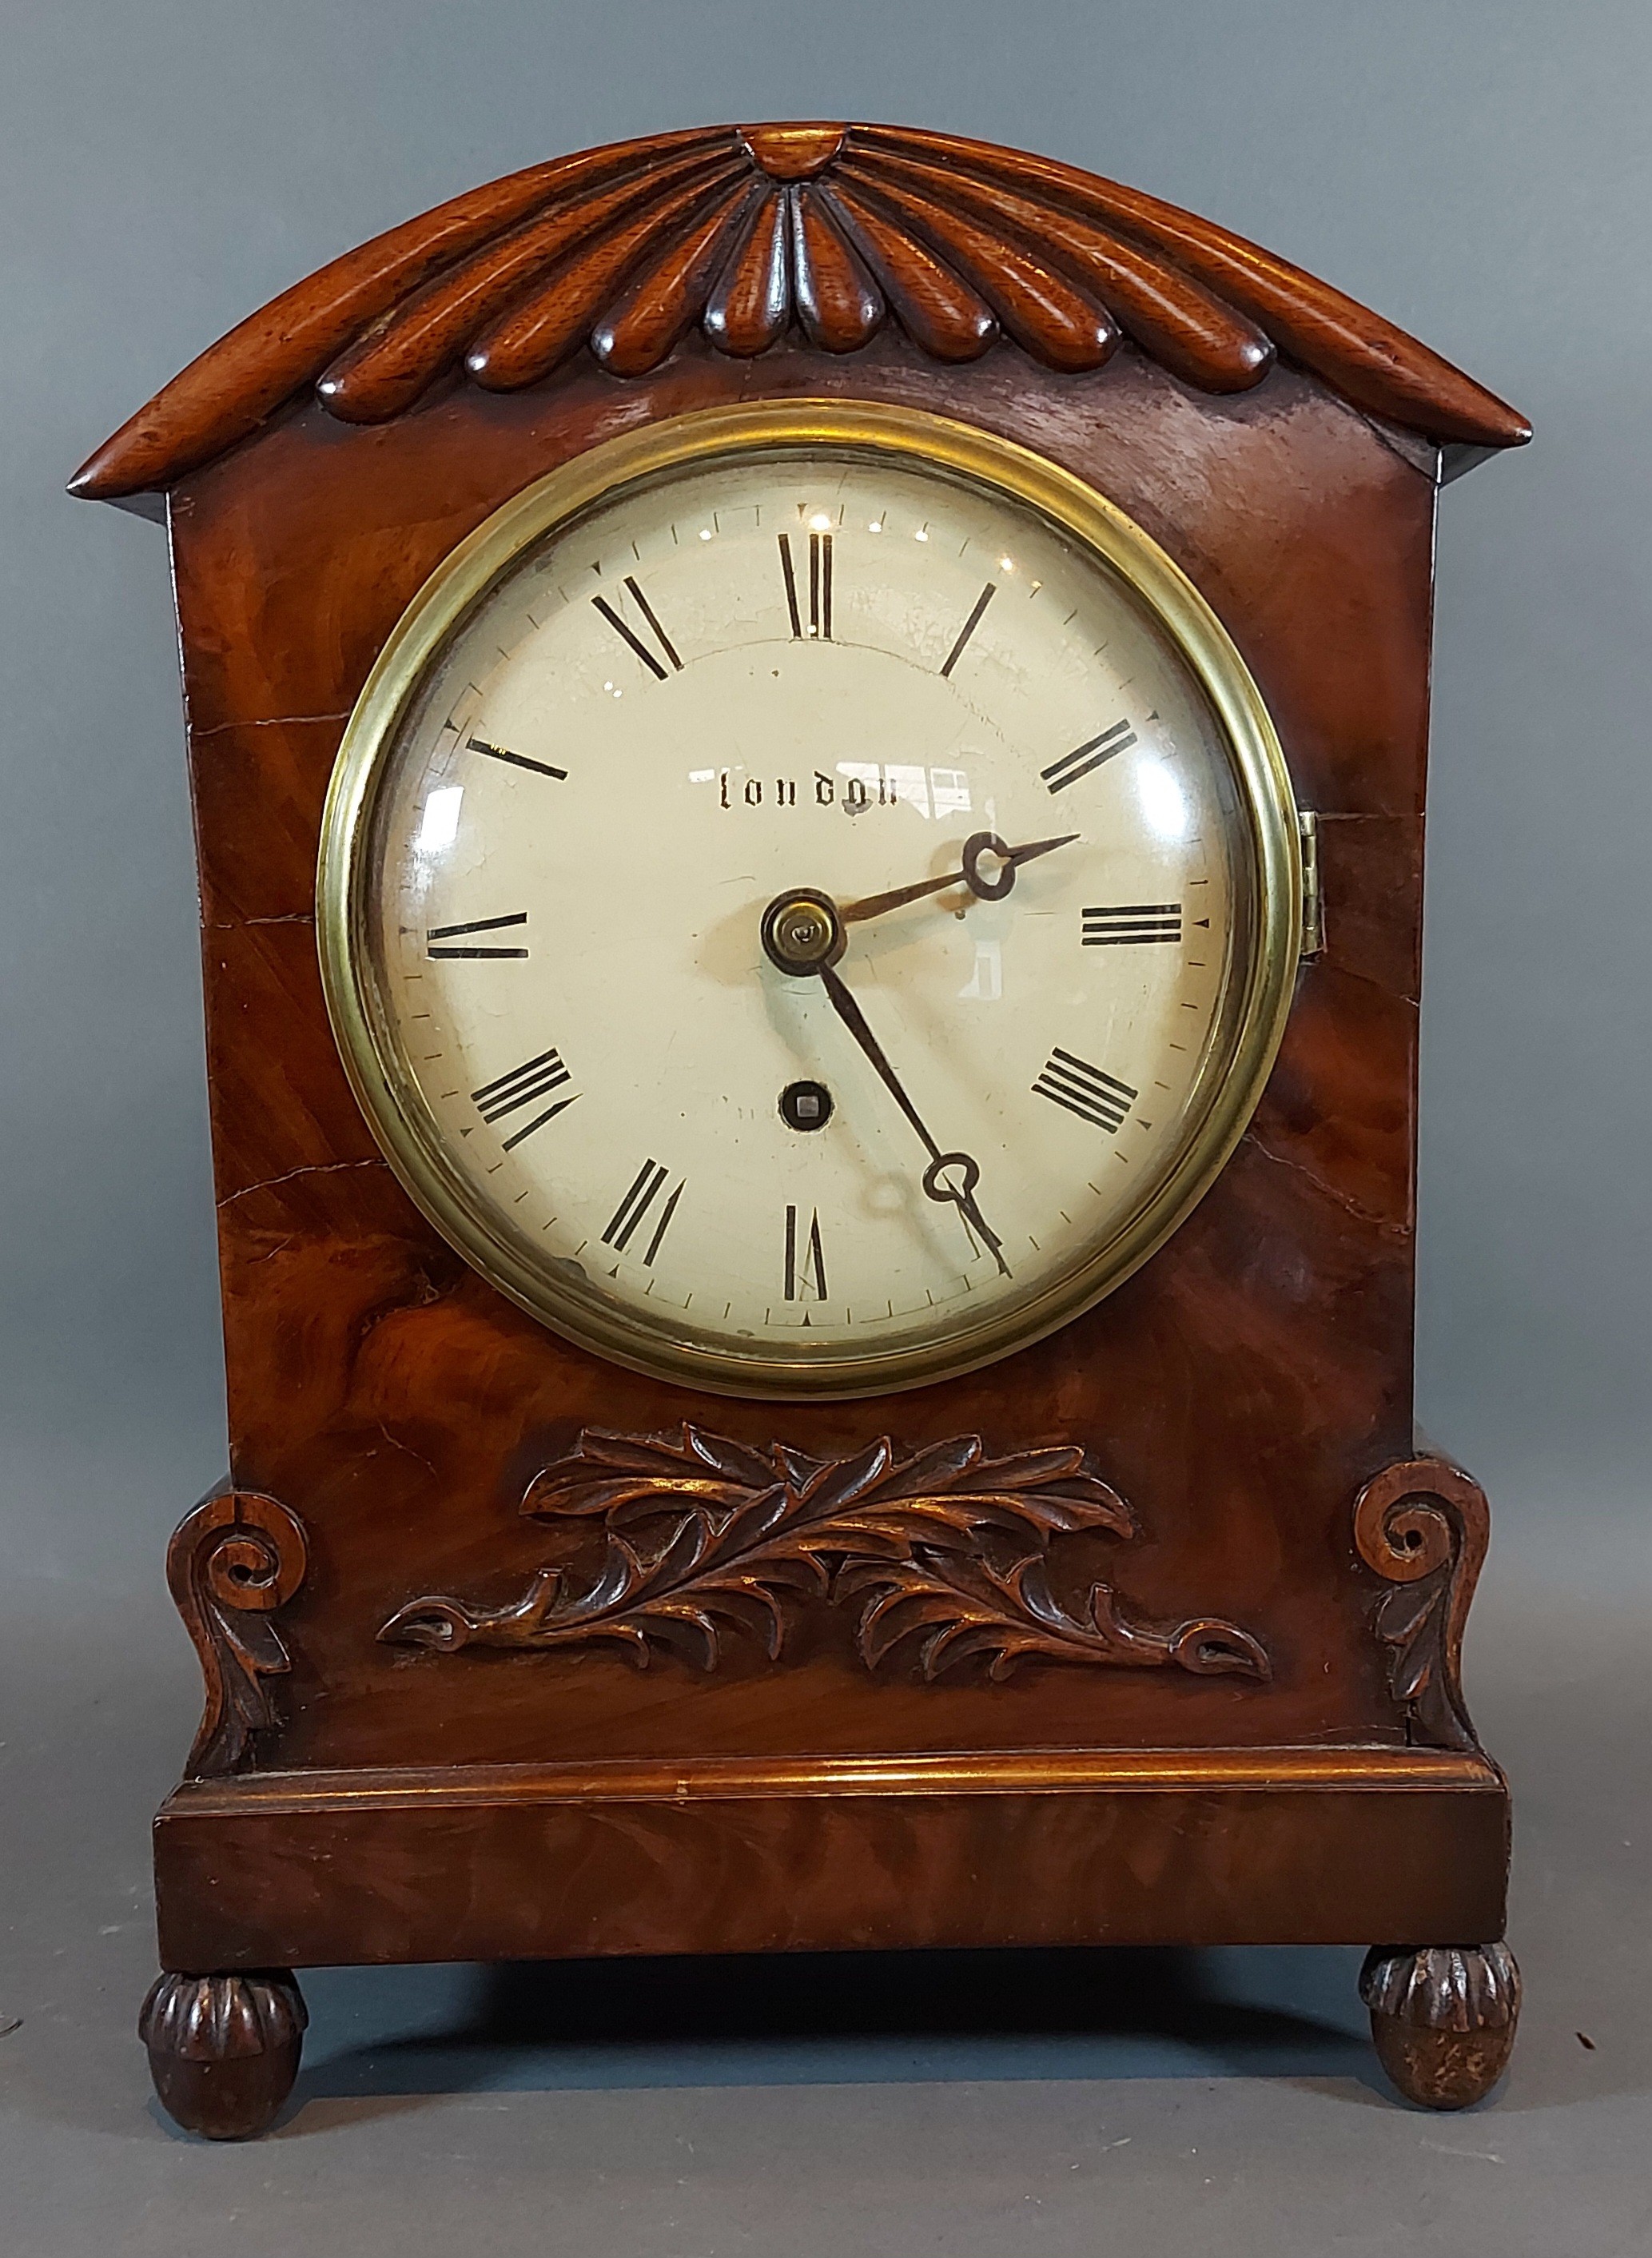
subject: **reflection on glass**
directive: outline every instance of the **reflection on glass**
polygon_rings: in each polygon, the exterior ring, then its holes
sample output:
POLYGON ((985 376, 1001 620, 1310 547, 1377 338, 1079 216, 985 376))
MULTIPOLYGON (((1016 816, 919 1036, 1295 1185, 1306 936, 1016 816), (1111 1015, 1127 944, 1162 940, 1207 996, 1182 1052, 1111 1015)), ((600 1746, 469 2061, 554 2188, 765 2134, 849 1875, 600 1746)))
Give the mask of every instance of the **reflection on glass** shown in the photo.
POLYGON ((424 803, 421 825, 415 843, 415 853, 429 857, 451 846, 457 838, 464 786, 451 785, 431 790, 424 803))
POLYGON ((1161 839, 1175 842, 1187 837, 1188 824, 1188 803, 1181 784, 1162 762, 1147 756, 1138 762, 1136 775, 1137 790, 1144 817, 1149 827, 1161 839))

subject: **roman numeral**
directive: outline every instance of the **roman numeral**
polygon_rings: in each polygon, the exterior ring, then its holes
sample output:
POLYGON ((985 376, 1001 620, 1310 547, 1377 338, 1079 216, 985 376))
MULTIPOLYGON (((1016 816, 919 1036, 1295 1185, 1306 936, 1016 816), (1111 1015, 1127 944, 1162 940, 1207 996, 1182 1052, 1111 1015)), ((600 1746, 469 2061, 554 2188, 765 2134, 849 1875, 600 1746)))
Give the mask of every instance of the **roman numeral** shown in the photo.
POLYGON ((818 1212, 812 1210, 806 1239, 800 1245, 799 1211, 794 1204, 786 1206, 785 1240, 785 1300, 812 1299, 824 1302, 828 1296, 818 1212))
POLYGON ((1034 1091, 1111 1134, 1117 1132, 1138 1093, 1137 1090, 1058 1047, 1032 1088, 1034 1091))
MULTIPOLYGON (((665 1185, 669 1170, 650 1159, 646 1160, 602 1234, 603 1242, 623 1253, 642 1224, 665 1185)), ((684 1189, 684 1180, 679 1180, 659 1213, 642 1260, 646 1266, 652 1266, 684 1189)))
POLYGON ((810 533, 810 636, 823 640, 833 640, 833 538, 830 533, 810 533))
MULTIPOLYGON (((554 1047, 470 1093, 485 1122, 491 1125, 531 1106, 571 1080, 571 1075, 554 1047)), ((578 1092, 557 1101, 503 1140, 503 1150, 511 1150, 576 1101, 578 1092)))
MULTIPOLYGON (((600 596, 591 599, 595 607, 658 679, 666 679, 667 668, 606 599, 600 596)), ((673 670, 682 671, 682 660, 634 576, 627 576, 623 585, 636 604, 673 670)))
MULTIPOLYGON (((833 535, 812 531, 809 539, 808 638, 833 640, 833 535)), ((790 535, 783 532, 777 537, 792 636, 794 639, 803 639, 805 632, 800 610, 799 592, 790 535)))
POLYGON ((943 678, 949 676, 996 593, 996 584, 987 583, 939 671, 943 678))
POLYGON ((783 531, 777 537, 792 638, 802 639, 803 628, 799 608, 796 574, 789 535, 783 531))
POLYGON ((461 936, 527 925, 528 912, 514 913, 427 929, 427 955, 433 959, 526 959, 529 954, 528 948, 490 945, 436 946, 461 936))
POLYGON ((1181 942, 1182 936, 1182 905, 1179 902, 1088 907, 1081 911, 1083 946, 1116 946, 1181 942))
POLYGON ((1127 721, 1120 721, 1105 731, 1067 753, 1039 771, 1051 793, 1058 793, 1138 741, 1127 721))
POLYGON ((466 741, 466 748, 487 757, 556 779, 565 780, 568 772, 564 769, 546 763, 472 736, 466 741))

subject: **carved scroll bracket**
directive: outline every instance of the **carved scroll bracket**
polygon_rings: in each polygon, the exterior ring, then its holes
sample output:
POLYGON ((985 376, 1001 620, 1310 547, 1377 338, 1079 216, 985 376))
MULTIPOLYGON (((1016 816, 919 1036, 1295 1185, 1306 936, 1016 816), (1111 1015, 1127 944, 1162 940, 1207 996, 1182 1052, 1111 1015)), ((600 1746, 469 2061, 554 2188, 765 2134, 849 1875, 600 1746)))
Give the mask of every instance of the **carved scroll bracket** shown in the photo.
POLYGON ((200 1658, 205 1685, 205 1707, 186 1770, 194 1777, 231 1772, 247 1760, 255 1734, 280 1722, 266 1680, 290 1670, 289 1655, 270 1617, 294 1596, 305 1575, 308 1551, 302 1526, 287 1507, 267 1495, 227 1488, 208 1496, 181 1523, 168 1545, 168 1586, 200 1658))
POLYGON ((1121 1666, 1174 1666, 1191 1672, 1268 1679, 1270 1662, 1258 1640, 1235 1624, 1206 1616, 1165 1627, 1132 1621, 1106 1582, 1065 1598, 1051 1572, 1050 1539, 1064 1531, 1134 1536, 1134 1515, 1074 1445, 989 1459, 978 1437, 960 1437, 903 1457, 883 1438, 847 1459, 820 1459, 778 1442, 761 1451, 685 1424, 679 1436, 627 1437, 585 1430, 572 1452, 535 1475, 522 1502, 524 1513, 556 1523, 596 1522, 602 1534, 596 1566, 579 1576, 557 1565, 542 1569, 518 1601, 490 1611, 450 1595, 422 1596, 399 1609, 379 1637, 449 1651, 468 1645, 548 1651, 611 1642, 644 1667, 656 1647, 686 1648, 707 1672, 718 1667, 728 1634, 759 1634, 770 1660, 778 1661, 797 1606, 808 1598, 854 1609, 858 1652, 869 1671, 902 1649, 925 1680, 975 1659, 999 1681, 1026 1659, 1121 1666))
POLYGON ((1469 1475, 1443 1459, 1431 1458, 1396 1463, 1378 1474, 1359 1494, 1354 1509, 1354 1537, 1359 1557, 1396 1589, 1382 1595, 1375 1615, 1376 1636, 1391 1649, 1390 1679, 1393 1697, 1406 1707, 1414 1738, 1429 1745, 1464 1750, 1478 1745, 1459 1681, 1463 1631, 1489 1537, 1489 1510, 1485 1494, 1469 1475))

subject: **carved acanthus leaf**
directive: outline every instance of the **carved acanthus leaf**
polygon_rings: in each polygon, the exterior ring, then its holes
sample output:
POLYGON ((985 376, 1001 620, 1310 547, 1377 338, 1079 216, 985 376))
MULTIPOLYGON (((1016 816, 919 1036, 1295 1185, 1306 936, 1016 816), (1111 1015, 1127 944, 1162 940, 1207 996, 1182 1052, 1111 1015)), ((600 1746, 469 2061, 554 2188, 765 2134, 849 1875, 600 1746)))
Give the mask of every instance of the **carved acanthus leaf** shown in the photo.
POLYGON ((1407 1711, 1414 1736, 1427 1745, 1462 1749, 1478 1745, 1460 1685, 1461 1648, 1467 1613, 1488 1543, 1489 1511, 1484 1492, 1465 1473, 1442 1459, 1425 1459, 1393 1464, 1365 1486, 1355 1503, 1355 1546, 1366 1565, 1396 1587, 1379 1599, 1374 1619, 1375 1634, 1390 1649, 1390 1691, 1407 1711))
POLYGON ((600 1520, 604 1542, 599 1564, 578 1580, 559 1566, 543 1567, 516 1601, 489 1611, 446 1594, 414 1599, 382 1627, 380 1638, 449 1651, 470 1644, 544 1651, 611 1641, 643 1667, 655 1646, 691 1645, 703 1668, 716 1668, 727 1635, 757 1635, 771 1660, 779 1660, 797 1601, 810 1595, 856 1610, 858 1650, 869 1670, 904 1648, 926 1679, 975 1659, 999 1679, 1028 1658, 1268 1676, 1268 1660, 1258 1642, 1233 1624, 1200 1618, 1167 1630, 1130 1621, 1110 1586, 1096 1583, 1075 1608, 1063 1604, 1051 1579, 1048 1548, 1053 1536, 1086 1531, 1132 1536, 1131 1509, 1071 1445, 989 1459, 978 1437, 955 1438, 902 1458, 885 1437, 844 1459, 820 1459, 778 1443, 764 1452, 686 1424, 678 1437, 632 1438, 587 1430, 571 1452, 535 1476, 523 1501, 526 1514, 556 1522, 600 1520))
POLYGON ((209 1495, 179 1524, 167 1550, 168 1586, 200 1658, 204 1680, 204 1712, 186 1769, 194 1777, 234 1771, 251 1755, 254 1736, 280 1722, 266 1680, 288 1672, 290 1657, 270 1616, 294 1595, 308 1565, 305 1535, 296 1517, 275 1499, 255 1493, 227 1488, 209 1495))

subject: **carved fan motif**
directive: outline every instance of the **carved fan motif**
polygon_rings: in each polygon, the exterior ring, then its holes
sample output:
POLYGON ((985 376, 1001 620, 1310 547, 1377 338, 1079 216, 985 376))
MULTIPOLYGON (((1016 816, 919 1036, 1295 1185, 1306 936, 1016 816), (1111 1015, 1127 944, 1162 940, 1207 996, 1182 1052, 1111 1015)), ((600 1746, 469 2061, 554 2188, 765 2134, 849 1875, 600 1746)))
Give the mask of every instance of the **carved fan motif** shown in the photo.
POLYGON ((1202 1617, 1164 1630, 1129 1621, 1110 1585, 1096 1582, 1076 1605, 1063 1604, 1050 1577, 1048 1540, 1060 1532, 1136 1533, 1131 1511, 1073 1445, 988 1459, 979 1437, 955 1438, 901 1459, 883 1438, 848 1459, 820 1459, 779 1443, 762 1452, 685 1424, 678 1438, 583 1432, 574 1451, 534 1478, 522 1510, 541 1519, 599 1519, 606 1541, 599 1566, 578 1582, 559 1566, 542 1569, 518 1601, 490 1612, 450 1596, 424 1596, 399 1609, 379 1637, 449 1651, 471 1644, 537 1651, 615 1642, 642 1667, 655 1646, 691 1647, 704 1669, 717 1668, 727 1634, 760 1634, 770 1660, 780 1659, 794 1603, 811 1595, 857 1608, 857 1648, 869 1670, 904 1649, 927 1681, 953 1665, 982 1659, 998 1680, 1027 1658, 1268 1677, 1268 1658, 1255 1638, 1232 1624, 1202 1617))
POLYGON ((162 487, 235 444, 306 385, 343 422, 372 424, 400 415, 452 371, 492 391, 536 384, 582 347, 619 377, 646 375, 697 328, 714 351, 741 359, 763 354, 790 330, 831 354, 853 353, 890 322, 938 361, 969 361, 1003 337, 1052 369, 1098 370, 1126 339, 1189 385, 1216 394, 1254 387, 1281 353, 1364 408, 1446 444, 1485 449, 1521 444, 1530 430, 1516 413, 1406 334, 1280 259, 1173 205, 1065 165, 979 142, 896 127, 812 124, 698 129, 612 146, 531 168, 455 199, 336 261, 274 300, 194 362, 88 462, 71 490, 106 500, 162 487))

